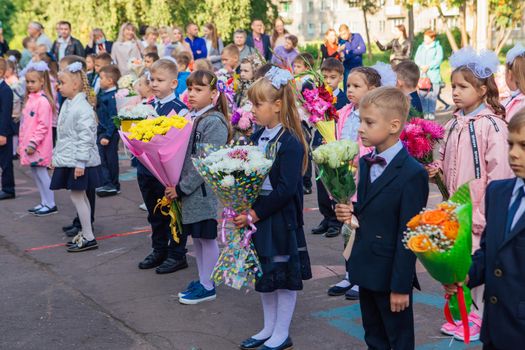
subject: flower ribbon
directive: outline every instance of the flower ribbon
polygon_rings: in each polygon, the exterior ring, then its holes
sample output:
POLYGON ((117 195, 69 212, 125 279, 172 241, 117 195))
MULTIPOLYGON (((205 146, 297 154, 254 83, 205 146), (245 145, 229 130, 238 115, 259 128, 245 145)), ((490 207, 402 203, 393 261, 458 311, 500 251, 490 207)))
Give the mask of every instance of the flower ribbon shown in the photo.
POLYGON ((173 205, 173 201, 164 196, 162 199, 158 199, 155 207, 153 211, 155 213, 159 209, 161 214, 165 216, 170 216, 170 227, 173 239, 177 243, 181 242, 178 233, 178 228, 181 223, 177 219, 177 214, 173 205))
MULTIPOLYGON (((226 244, 226 222, 234 218, 238 215, 232 208, 225 207, 222 213, 221 236, 221 241, 226 244)), ((247 227, 245 228, 244 235, 242 241, 241 246, 246 247, 249 245, 252 235, 258 230, 253 223, 253 219, 249 212, 247 214, 247 227)))
MULTIPOLYGON (((456 296, 458 300, 458 304, 464 333, 464 340, 465 344, 469 344, 470 340, 470 330, 467 311, 463 287, 458 286, 458 290, 456 296)), ((445 294, 446 302, 444 308, 444 314, 447 321, 452 324, 455 324, 450 308, 449 302, 451 297, 449 294, 445 294)))

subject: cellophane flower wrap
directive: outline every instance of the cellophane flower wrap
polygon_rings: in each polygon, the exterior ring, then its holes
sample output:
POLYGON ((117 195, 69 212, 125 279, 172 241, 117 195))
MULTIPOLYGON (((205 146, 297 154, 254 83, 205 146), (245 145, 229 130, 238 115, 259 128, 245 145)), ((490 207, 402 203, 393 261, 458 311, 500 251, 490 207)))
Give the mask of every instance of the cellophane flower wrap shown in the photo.
MULTIPOLYGON (((425 166, 435 166, 433 153, 435 148, 444 137, 445 129, 439 123, 419 118, 412 118, 406 125, 400 136, 400 138, 409 154, 425 166)), ((443 176, 442 172, 438 172, 434 179, 442 195, 444 200, 448 200, 450 196, 443 179, 443 176)))
POLYGON ((118 111, 126 107, 131 107, 135 106, 141 102, 141 98, 136 92, 133 87, 134 82, 136 78, 134 74, 128 74, 123 76, 119 79, 117 83, 118 87, 118 91, 115 95, 117 110, 118 111))
MULTIPOLYGON (((297 79, 307 75, 314 83, 315 87, 312 89, 306 89, 302 92, 295 88, 295 94, 300 105, 305 112, 309 115, 308 121, 319 131, 326 143, 336 141, 336 128, 335 123, 338 118, 338 114, 335 107, 336 99, 331 88, 325 84, 323 76, 316 70, 311 67, 311 69, 296 76, 297 79)), ((296 88, 296 83, 292 85, 296 88)))
POLYGON ((256 230, 248 214, 249 224, 246 228, 229 227, 226 222, 240 214, 248 213, 259 194, 264 181, 272 166, 272 160, 268 157, 255 146, 233 145, 220 147, 209 145, 198 145, 197 157, 193 159, 194 165, 204 179, 210 186, 221 201, 224 207, 222 216, 221 239, 226 244, 213 271, 213 280, 218 285, 223 283, 236 289, 253 286, 262 273, 261 267, 251 239, 252 235, 256 230))
MULTIPOLYGON (((356 169, 355 164, 355 160, 359 153, 359 146, 356 142, 349 140, 338 140, 320 146, 312 151, 312 157, 317 169, 318 176, 330 195, 337 203, 348 204, 357 190, 355 178, 356 169)), ((348 225, 344 225, 342 231, 346 246, 350 237, 352 230, 348 225)))
MULTIPOLYGON (((130 151, 164 186, 175 187, 179 182, 181 173, 193 125, 184 117, 174 115, 172 116, 161 116, 157 118, 142 120, 132 126, 129 133, 118 131, 125 145, 130 151)), ((163 215, 170 216, 170 227, 173 239, 177 244, 180 240, 179 235, 182 231, 182 218, 180 200, 171 201, 166 197, 158 198, 155 210, 160 210, 163 215)))
POLYGON ((125 132, 129 132, 131 126, 142 120, 149 118, 154 118, 158 116, 158 115, 153 106, 149 104, 144 104, 140 103, 140 104, 133 106, 127 106, 119 110, 118 111, 118 115, 113 119, 115 124, 117 128, 121 128, 125 132))
MULTIPOLYGON (((465 281, 471 264, 472 236, 472 204, 468 184, 463 184, 449 200, 441 203, 434 209, 426 209, 407 222, 407 230, 404 235, 403 241, 406 248, 414 252, 417 257, 432 277, 443 284, 452 284, 465 281)), ((468 314, 472 301, 469 289, 465 286, 460 288, 457 294, 451 297, 445 306, 445 314, 447 319, 462 320, 467 336, 468 332, 468 314)))

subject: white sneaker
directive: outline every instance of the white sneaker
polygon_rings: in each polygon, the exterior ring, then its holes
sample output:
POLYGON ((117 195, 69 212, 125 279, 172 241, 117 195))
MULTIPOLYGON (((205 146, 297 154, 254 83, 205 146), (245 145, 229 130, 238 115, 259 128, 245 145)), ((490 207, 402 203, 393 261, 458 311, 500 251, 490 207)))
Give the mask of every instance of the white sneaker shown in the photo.
POLYGON ((143 203, 139 205, 139 209, 144 210, 142 211, 147 211, 147 207, 146 207, 145 203, 143 203))

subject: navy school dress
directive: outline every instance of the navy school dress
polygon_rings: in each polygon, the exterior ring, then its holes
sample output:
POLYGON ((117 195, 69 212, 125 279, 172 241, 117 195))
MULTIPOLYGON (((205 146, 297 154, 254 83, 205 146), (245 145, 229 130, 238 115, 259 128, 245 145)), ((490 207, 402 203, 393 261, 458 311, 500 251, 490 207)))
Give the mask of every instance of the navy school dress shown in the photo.
MULTIPOLYGON (((278 289, 302 290, 303 286, 302 281, 312 277, 309 257, 303 227, 303 198, 302 175, 302 162, 304 151, 300 141, 287 130, 283 129, 268 144, 275 144, 277 148, 276 157, 269 175, 270 182, 273 189, 270 193, 260 195, 254 204, 253 208, 260 220, 254 225, 258 228, 253 236, 254 246, 262 266, 263 276, 256 282, 255 289, 259 292, 272 292, 278 289), (290 256, 287 261, 275 260, 276 256, 290 256)), ((256 144, 264 131, 263 129, 252 135, 252 141, 256 144)))

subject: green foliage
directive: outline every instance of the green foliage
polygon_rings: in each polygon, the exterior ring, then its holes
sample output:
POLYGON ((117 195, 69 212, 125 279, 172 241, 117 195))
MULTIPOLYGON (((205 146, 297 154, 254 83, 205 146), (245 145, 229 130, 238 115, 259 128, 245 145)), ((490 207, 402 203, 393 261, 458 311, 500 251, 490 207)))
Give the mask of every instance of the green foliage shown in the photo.
POLYGON ((45 27, 47 35, 51 38, 55 37, 55 24, 60 20, 66 20, 71 22, 73 26, 73 35, 86 44, 90 30, 96 27, 102 28, 110 39, 115 39, 121 24, 128 21, 134 23, 137 27, 145 24, 154 26, 171 25, 175 24, 184 26, 190 22, 195 22, 200 25, 212 20, 217 26, 223 40, 230 41, 233 31, 238 28, 249 29, 251 20, 255 18, 260 18, 266 23, 271 23, 277 14, 276 6, 269 0, 206 0, 198 2, 191 0, 180 0, 176 1, 164 0, 93 0, 89 1, 81 0, 68 0, 64 1, 48 0, 0 0, 0 19, 4 25, 7 39, 14 39, 13 45, 21 48, 21 39, 26 36, 28 22, 33 20, 41 22, 45 27))

